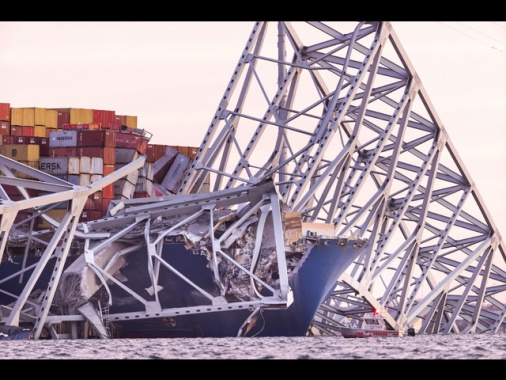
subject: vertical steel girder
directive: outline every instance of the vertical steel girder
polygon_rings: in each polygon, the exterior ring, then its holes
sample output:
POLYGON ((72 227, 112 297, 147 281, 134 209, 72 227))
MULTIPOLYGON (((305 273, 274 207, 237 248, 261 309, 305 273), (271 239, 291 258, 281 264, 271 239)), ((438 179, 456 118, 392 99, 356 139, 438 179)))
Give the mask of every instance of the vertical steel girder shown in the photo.
MULTIPOLYGON (((503 331, 506 312, 506 257, 501 236, 482 198, 450 139, 390 22, 255 22, 253 28, 198 151, 177 191, 182 203, 209 184, 213 192, 227 192, 273 180, 277 196, 266 200, 277 216, 277 198, 293 212, 301 213, 304 222, 334 223, 336 236, 348 235, 367 239, 372 243, 336 282, 335 290, 319 309, 312 331, 324 335, 335 335, 345 320, 375 309, 396 329, 403 330, 413 327, 421 333, 474 333, 503 331)), ((75 194, 87 195, 103 187, 104 182, 82 189, 0 156, 0 183, 19 187, 22 192, 31 187, 48 192, 47 196, 13 202, 1 190, 0 261, 19 209, 34 207, 43 215, 53 203, 73 199, 75 194), (12 171, 24 170, 38 181, 14 178, 12 171)), ((136 207, 134 202, 116 217, 95 223, 98 232, 101 223, 119 228, 143 222, 134 215, 145 214, 154 217, 161 205, 145 203, 136 207)), ((158 241, 150 245, 150 273, 155 289, 159 267, 169 265, 158 258, 158 241)), ((10 322, 29 317, 23 310, 30 302, 23 296, 10 312, 10 322)), ((75 230, 75 208, 63 227, 68 238, 81 232, 75 230)), ((143 161, 109 176, 104 181, 114 181, 142 165, 143 161)), ((114 279, 105 270, 95 267, 97 275, 105 281, 114 279)), ((217 241, 212 253, 216 259, 225 241, 217 241)), ((207 212, 199 207, 189 206, 188 215, 207 212)), ((51 322, 51 317, 39 312, 42 318, 35 326, 51 322)), ((281 302, 287 302, 287 286, 281 288, 281 302)), ((262 194, 253 194, 262 208, 262 194)), ((86 262, 94 268, 90 250, 86 262)), ((58 256, 64 259, 66 251, 58 250, 58 256)), ((35 232, 29 239, 37 241, 38 236, 35 232)), ((48 256, 57 245, 50 245, 48 256)), ((84 231, 91 237, 94 231, 84 231)))
POLYGON ((375 242, 371 249, 350 267, 345 281, 337 281, 335 291, 320 309, 317 324, 321 333, 327 334, 342 323, 344 319, 377 306, 400 329, 431 325, 430 333, 457 332, 456 321, 463 320, 473 325, 466 332, 500 331, 503 322, 506 298, 505 255, 502 239, 485 204, 449 137, 418 76, 389 22, 256 22, 191 168, 178 191, 182 194, 198 190, 208 174, 218 190, 273 178, 284 201, 293 211, 301 212, 305 222, 324 221, 334 223, 337 236, 346 233, 360 236, 375 242))

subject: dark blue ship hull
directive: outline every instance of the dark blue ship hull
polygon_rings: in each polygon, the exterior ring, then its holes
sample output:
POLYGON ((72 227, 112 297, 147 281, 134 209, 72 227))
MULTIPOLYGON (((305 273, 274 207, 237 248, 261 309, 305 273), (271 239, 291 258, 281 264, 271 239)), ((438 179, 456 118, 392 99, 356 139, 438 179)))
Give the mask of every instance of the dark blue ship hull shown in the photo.
MULTIPOLYGON (((112 303, 109 307, 111 337, 116 338, 155 338, 261 336, 305 336, 316 313, 318 308, 332 292, 339 277, 361 253, 362 248, 353 241, 344 239, 325 239, 317 242, 300 260, 288 276, 289 284, 293 294, 293 302, 288 305, 276 305, 262 306, 258 312, 253 315, 254 308, 228 308, 225 302, 221 311, 206 312, 205 305, 211 305, 211 301, 182 279, 166 268, 160 267, 158 299, 163 310, 175 308, 186 308, 204 305, 202 312, 183 315, 175 315, 146 318, 143 314, 146 308, 137 299, 120 287, 113 284, 109 286, 112 303), (125 313, 133 317, 124 318, 125 313), (139 318, 135 317, 138 312, 139 318)), ((162 255, 164 260, 200 288, 217 298, 220 294, 205 256, 196 254, 186 249, 183 243, 165 243, 162 255)), ((152 285, 147 268, 148 255, 144 248, 134 253, 129 254, 126 266, 120 269, 125 285, 148 301, 155 301, 155 295, 149 295, 146 290, 152 285)), ((11 261, 3 262, 0 266, 0 305, 7 305, 13 302, 22 291, 32 271, 24 272, 22 282, 19 276, 4 281, 21 268, 22 256, 14 256, 11 261)), ((54 268, 54 263, 50 259, 33 290, 45 289, 54 268)), ((95 303, 104 293, 98 292, 90 300, 95 303)), ((65 265, 67 268, 77 257, 69 257, 65 265)), ((39 258, 31 257, 28 261, 28 265, 36 263, 39 258)), ((102 305, 108 301, 103 299, 99 301, 102 305)))
MULTIPOLYGON (((289 275, 289 284, 293 292, 293 302, 287 307, 273 307, 263 309, 251 319, 251 323, 245 323, 254 311, 247 308, 240 310, 227 310, 226 305, 223 311, 147 319, 137 319, 113 321, 115 335, 120 338, 166 338, 189 337, 278 336, 305 336, 318 308, 328 297, 334 288, 339 277, 361 253, 360 247, 354 247, 354 241, 347 241, 347 245, 338 245, 343 239, 328 239, 321 241, 298 263, 298 267, 289 275)), ((218 289, 213 280, 211 272, 206 266, 208 261, 204 256, 191 254, 179 244, 165 244, 163 258, 182 273, 189 274, 190 280, 213 295, 219 295, 218 289)), ((167 271, 166 275, 161 276, 163 289, 158 295, 163 308, 182 308, 205 304, 206 300, 187 283, 180 278, 167 271)), ((129 258, 129 265, 121 271, 129 279, 125 284, 140 294, 145 294, 145 289, 150 287, 149 277, 135 268, 146 268, 146 253, 142 253, 129 258)), ((127 304, 130 297, 119 288, 111 288, 113 300, 110 310, 110 314, 132 312, 139 309, 139 303, 127 304)))

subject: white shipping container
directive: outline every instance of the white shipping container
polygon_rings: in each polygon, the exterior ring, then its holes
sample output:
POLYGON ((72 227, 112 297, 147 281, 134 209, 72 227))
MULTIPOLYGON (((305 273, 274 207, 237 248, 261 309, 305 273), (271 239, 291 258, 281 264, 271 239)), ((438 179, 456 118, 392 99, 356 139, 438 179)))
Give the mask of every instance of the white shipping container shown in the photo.
POLYGON ((68 157, 39 157, 39 170, 52 175, 58 174, 62 174, 66 175, 70 173, 68 173, 68 157))
POLYGON ((92 174, 91 157, 85 156, 81 156, 80 159, 80 171, 81 173, 85 173, 92 174))
POLYGON ((91 174, 98 174, 103 175, 103 158, 99 157, 92 157, 91 161, 91 165, 92 169, 91 174))
POLYGON ((163 187, 172 192, 175 192, 181 181, 186 169, 189 165, 192 159, 188 157, 183 154, 178 153, 173 163, 170 167, 168 171, 161 184, 163 187))
POLYGON ((153 164, 150 162, 145 162, 142 168, 139 168, 139 176, 140 178, 144 178, 144 177, 152 181, 153 179, 153 164))
POLYGON ((94 183, 99 180, 103 178, 103 175, 99 174, 91 174, 90 177, 90 182, 93 183, 94 183))
POLYGON ((80 173, 80 157, 67 157, 68 161, 68 173, 74 175, 79 175, 80 173))
MULTIPOLYGON (((124 177, 125 178, 129 181, 135 184, 137 181, 139 177, 139 170, 134 170, 136 171, 131 172, 124 177)), ((116 163, 115 168, 116 171, 124 167, 127 164, 117 164, 116 163)))
POLYGON ((135 184, 132 183, 124 179, 120 179, 114 183, 114 195, 116 196, 120 196, 123 198, 130 199, 132 198, 135 191, 135 184))
POLYGON ((82 174, 79 174, 79 185, 85 186, 91 184, 90 179, 91 181, 91 175, 86 173, 82 174))
POLYGON ((54 131, 50 133, 49 142, 49 148, 58 147, 77 147, 78 140, 77 129, 72 130, 54 131))

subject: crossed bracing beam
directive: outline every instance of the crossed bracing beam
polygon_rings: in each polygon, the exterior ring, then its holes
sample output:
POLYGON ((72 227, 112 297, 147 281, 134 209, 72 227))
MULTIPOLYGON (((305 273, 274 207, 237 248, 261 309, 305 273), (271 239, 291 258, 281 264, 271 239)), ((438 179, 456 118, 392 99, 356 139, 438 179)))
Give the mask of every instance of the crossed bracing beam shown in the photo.
POLYGON ((209 174, 214 191, 273 178, 285 203, 294 211, 302 212, 305 222, 334 223, 336 235, 355 234, 374 242, 348 272, 347 282, 337 281, 336 290, 349 289, 349 295, 328 299, 334 310, 330 315, 322 309, 321 320, 334 319, 341 323, 342 317, 376 307, 381 308, 395 326, 400 330, 415 325, 425 332, 455 332, 457 319, 469 321, 465 332, 498 331, 503 324, 505 309, 505 257, 502 239, 478 190, 465 167, 390 23, 386 22, 354 23, 256 22, 191 168, 179 190, 180 193, 198 191, 209 174), (359 302, 350 296, 359 290, 359 302))
MULTIPOLYGON (((374 308, 382 312, 391 325, 401 330, 414 326, 427 333, 501 331, 506 311, 505 258, 502 238, 463 162, 456 151, 423 86, 390 24, 385 22, 358 23, 282 22, 276 23, 256 22, 200 147, 178 191, 178 195, 197 193, 210 181, 212 191, 230 190, 242 185, 251 186, 272 178, 284 204, 303 215, 304 221, 334 223, 336 235, 350 234, 369 239, 370 247, 336 283, 336 290, 320 309, 315 325, 323 332, 341 324, 343 320, 374 308), (468 322, 462 331, 457 325, 458 319, 468 322)), ((10 230, 14 206, 5 202, 0 230, 4 242, 10 230)))

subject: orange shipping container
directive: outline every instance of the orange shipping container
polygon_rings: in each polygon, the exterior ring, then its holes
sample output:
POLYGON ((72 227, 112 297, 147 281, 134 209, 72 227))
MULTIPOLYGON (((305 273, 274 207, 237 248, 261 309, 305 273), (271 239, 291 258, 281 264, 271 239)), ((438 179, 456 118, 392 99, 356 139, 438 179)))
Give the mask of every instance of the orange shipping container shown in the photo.
POLYGON ((0 120, 3 121, 11 121, 11 114, 10 103, 0 103, 0 120))

